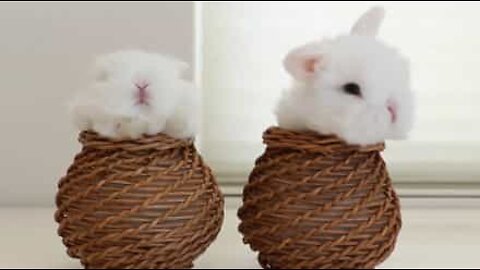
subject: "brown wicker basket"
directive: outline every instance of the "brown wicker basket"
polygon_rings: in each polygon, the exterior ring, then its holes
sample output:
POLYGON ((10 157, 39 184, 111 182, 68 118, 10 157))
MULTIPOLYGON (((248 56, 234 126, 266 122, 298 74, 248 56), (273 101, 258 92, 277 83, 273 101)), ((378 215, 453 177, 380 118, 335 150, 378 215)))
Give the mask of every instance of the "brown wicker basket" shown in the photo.
POLYGON ((68 255, 80 259, 85 268, 189 268, 193 266, 194 259, 202 253, 216 237, 222 225, 224 212, 224 201, 209 167, 204 163, 194 147, 192 141, 175 139, 162 134, 146 137, 136 140, 121 140, 115 141, 104 138, 92 132, 82 132, 79 139, 84 148, 75 158, 66 175, 60 180, 56 203, 58 208, 55 218, 59 225, 58 232, 67 248, 68 255))
POLYGON ((244 242, 250 244, 252 249, 259 252, 259 262, 265 268, 299 269, 328 268, 373 268, 387 258, 394 248, 401 224, 399 201, 394 191, 384 162, 379 152, 385 148, 383 144, 363 147, 348 145, 334 136, 324 136, 311 132, 296 132, 278 128, 270 128, 264 134, 264 141, 267 146, 264 154, 258 158, 243 193, 243 204, 238 213, 241 223, 238 229, 244 234, 244 242))

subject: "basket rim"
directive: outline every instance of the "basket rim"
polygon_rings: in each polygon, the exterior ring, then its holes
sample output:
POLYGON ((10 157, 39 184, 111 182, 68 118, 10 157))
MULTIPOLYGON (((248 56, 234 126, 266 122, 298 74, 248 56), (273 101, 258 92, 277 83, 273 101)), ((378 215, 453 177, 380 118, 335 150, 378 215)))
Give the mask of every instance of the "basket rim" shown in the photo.
POLYGON ((302 131, 283 128, 276 126, 272 126, 265 130, 263 137, 263 142, 269 148, 279 148, 301 150, 307 152, 332 153, 339 152, 382 152, 385 148, 385 144, 384 142, 368 145, 358 145, 350 144, 337 136, 332 134, 321 134, 317 132, 309 130, 302 130, 302 131))
POLYGON ((119 149, 129 151, 140 151, 149 149, 164 150, 181 147, 192 147, 194 143, 194 138, 181 139, 175 138, 164 133, 158 133, 154 135, 144 135, 141 137, 136 139, 126 138, 109 138, 91 130, 80 131, 78 141, 86 148, 91 148, 105 150, 119 149))

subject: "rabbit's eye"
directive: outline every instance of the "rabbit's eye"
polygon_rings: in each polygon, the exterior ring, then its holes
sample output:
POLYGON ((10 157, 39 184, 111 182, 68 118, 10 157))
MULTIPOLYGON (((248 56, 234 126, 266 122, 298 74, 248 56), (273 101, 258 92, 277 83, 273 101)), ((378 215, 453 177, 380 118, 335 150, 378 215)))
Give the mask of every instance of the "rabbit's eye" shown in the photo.
POLYGON ((351 82, 342 86, 343 91, 348 94, 350 95, 354 95, 360 97, 362 96, 362 94, 360 86, 358 84, 351 82))

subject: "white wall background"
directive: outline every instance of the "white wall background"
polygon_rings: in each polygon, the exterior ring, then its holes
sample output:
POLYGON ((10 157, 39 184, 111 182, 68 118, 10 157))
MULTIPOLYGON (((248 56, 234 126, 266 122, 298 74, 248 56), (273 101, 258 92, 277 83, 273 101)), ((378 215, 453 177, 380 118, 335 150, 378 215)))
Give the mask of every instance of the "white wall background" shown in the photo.
POLYGON ((94 56, 98 54, 124 48, 141 48, 169 53, 190 62, 193 58, 193 3, 188 2, 156 3, 58 3, 54 2, 46 3, 9 3, 1 2, 0 7, 0 205, 26 205, 53 204, 57 182, 73 159, 80 146, 76 141, 78 133, 72 127, 66 114, 65 104, 73 92, 79 88, 84 81, 84 76, 94 56))

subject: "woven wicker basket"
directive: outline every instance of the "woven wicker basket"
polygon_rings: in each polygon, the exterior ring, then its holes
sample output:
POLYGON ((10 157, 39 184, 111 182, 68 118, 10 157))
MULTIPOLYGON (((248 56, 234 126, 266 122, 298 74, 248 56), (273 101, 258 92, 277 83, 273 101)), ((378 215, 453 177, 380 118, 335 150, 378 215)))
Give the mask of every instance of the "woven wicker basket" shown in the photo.
POLYGON ((384 162, 380 154, 384 147, 383 143, 366 147, 351 146, 332 136, 322 136, 312 132, 295 132, 277 128, 270 128, 264 134, 264 141, 267 146, 265 153, 258 158, 243 193, 243 204, 238 213, 241 223, 239 229, 244 234, 244 242, 250 244, 252 249, 259 252, 259 262, 265 268, 299 269, 328 268, 334 269, 343 268, 353 269, 360 268, 373 268, 387 258, 393 250, 401 225, 399 202, 393 188, 384 162))
POLYGON ((58 208, 55 217, 59 225, 58 233, 62 238, 70 256, 81 259, 81 263, 87 268, 189 268, 193 266, 194 259, 202 253, 217 236, 223 221, 223 198, 209 168, 204 163, 194 147, 192 141, 174 139, 161 134, 136 140, 125 140, 113 141, 99 136, 92 132, 82 132, 79 139, 83 146, 82 151, 76 156, 65 177, 60 180, 56 203, 58 208))

